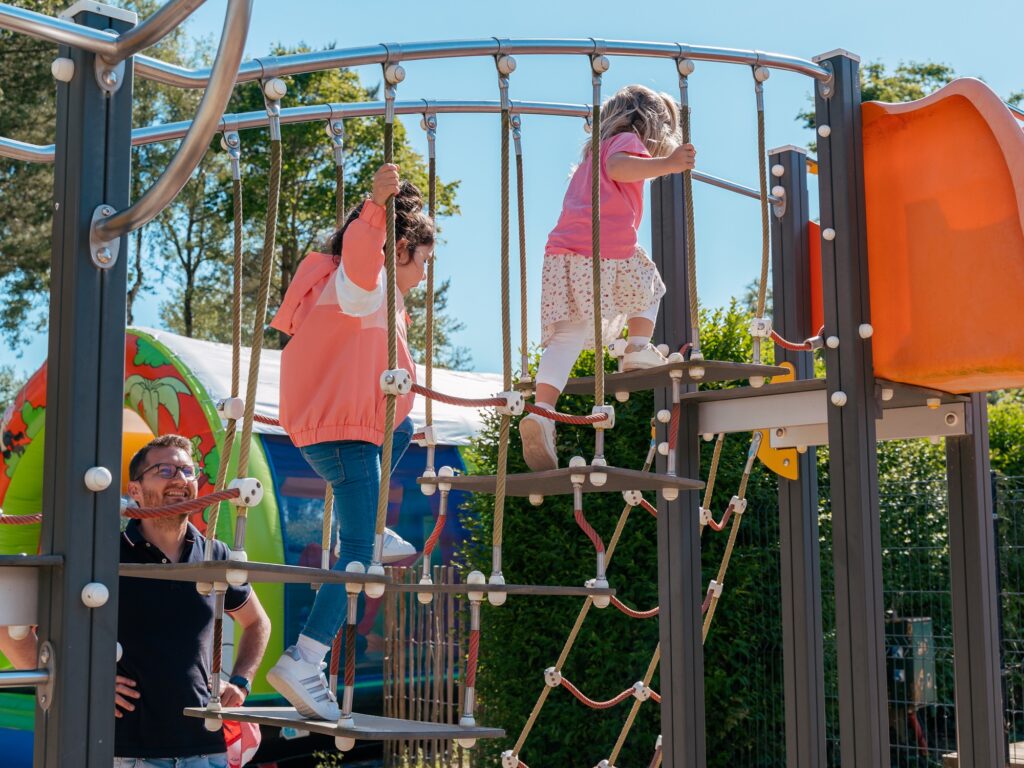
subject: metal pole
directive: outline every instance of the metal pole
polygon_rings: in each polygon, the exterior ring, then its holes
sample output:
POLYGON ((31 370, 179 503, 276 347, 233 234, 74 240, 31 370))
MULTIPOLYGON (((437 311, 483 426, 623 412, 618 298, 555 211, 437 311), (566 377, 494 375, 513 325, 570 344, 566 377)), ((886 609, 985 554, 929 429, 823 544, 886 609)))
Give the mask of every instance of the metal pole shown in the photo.
POLYGON ((883 642, 883 603, 877 467, 876 422, 881 410, 876 399, 870 338, 861 338, 857 329, 870 321, 860 108, 859 60, 843 50, 818 56, 816 61, 833 70, 835 80, 828 86, 819 85, 816 94, 816 119, 818 138, 820 214, 823 234, 834 233, 834 238, 823 237, 821 250, 826 336, 835 336, 840 344, 826 349, 830 470, 835 576, 835 601, 841 761, 843 768, 889 765, 886 671, 883 642))
POLYGON ((31 687, 47 683, 49 680, 49 671, 45 669, 35 669, 33 670, 7 670, 0 672, 0 689, 31 687))
MULTIPOLYGON (((703 768, 706 764, 704 684, 702 636, 699 493, 683 492, 671 503, 658 495, 658 541, 659 617, 661 650, 661 719, 665 765, 675 768, 703 768)), ((652 256, 669 290, 659 312, 656 331, 657 339, 675 349, 692 340, 693 334, 686 298, 688 294, 682 175, 659 178, 651 184, 652 256)), ((680 477, 699 477, 700 451, 695 407, 683 407, 680 415, 675 467, 666 467, 666 459, 659 457, 658 473, 672 468, 680 477)), ((655 390, 655 409, 672 408, 672 389, 655 390)))
POLYGON ((946 439, 946 463, 949 494, 949 536, 957 729, 957 748, 960 765, 975 768, 1000 768, 1008 764, 1004 718, 1000 653, 999 603, 996 544, 993 522, 993 511, 987 418, 987 402, 984 394, 973 394, 969 405, 968 435, 946 439))
MULTIPOLYGON (((793 481, 779 477, 780 545, 783 655, 787 767, 792 768, 825 768, 826 752, 819 537, 818 530, 818 490, 815 451, 813 447, 797 457, 798 478, 793 481)), ((773 326, 785 339, 805 339, 817 332, 811 326, 808 232, 808 202, 806 150, 790 146, 769 151, 769 167, 773 184, 783 187, 784 208, 774 207, 771 219, 773 266, 773 326)), ((797 379, 814 378, 814 360, 811 352, 793 352, 777 347, 776 361, 793 363, 797 379)))
MULTIPOLYGON (((120 208, 129 202, 132 70, 126 66, 120 89, 108 94, 92 74, 96 54, 62 46, 60 56, 73 58, 79 76, 57 86, 57 132, 50 296, 47 402, 41 553, 63 555, 64 567, 43 572, 40 584, 39 638, 50 642, 56 663, 53 695, 36 709, 34 751, 35 768, 110 768, 114 751, 114 691, 119 549, 119 478, 121 463, 127 257, 115 258, 99 265, 90 258, 89 232, 92 215, 102 202, 120 208), (90 609, 82 602, 82 588, 91 581, 105 585, 110 596, 104 605, 90 609), (102 466, 115 478, 105 490, 90 491, 84 479, 88 469, 102 466)), ((104 14, 105 7, 96 3, 74 16, 81 27, 126 32, 131 23, 104 14)))

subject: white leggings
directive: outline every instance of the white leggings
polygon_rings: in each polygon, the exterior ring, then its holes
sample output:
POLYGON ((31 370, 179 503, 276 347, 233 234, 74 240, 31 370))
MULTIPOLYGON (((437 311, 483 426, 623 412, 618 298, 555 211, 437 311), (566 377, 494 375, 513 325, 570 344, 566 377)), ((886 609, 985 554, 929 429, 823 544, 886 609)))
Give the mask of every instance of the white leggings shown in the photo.
MULTIPOLYGON (((593 337, 593 319, 578 321, 562 321, 556 324, 555 330, 543 352, 538 368, 536 380, 538 384, 546 384, 556 388, 560 392, 564 389, 572 369, 585 345, 586 340, 593 337)), ((655 302, 653 306, 646 311, 633 315, 628 319, 643 318, 655 324, 660 302, 655 302)))

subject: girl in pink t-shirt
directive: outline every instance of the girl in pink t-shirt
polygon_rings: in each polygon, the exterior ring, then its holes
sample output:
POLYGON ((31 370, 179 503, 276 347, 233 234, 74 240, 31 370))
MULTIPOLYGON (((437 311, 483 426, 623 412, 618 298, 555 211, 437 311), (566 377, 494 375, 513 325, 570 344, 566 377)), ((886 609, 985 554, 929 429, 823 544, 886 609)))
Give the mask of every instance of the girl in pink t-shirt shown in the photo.
MULTIPOLYGON (((695 151, 692 145, 680 145, 679 109, 673 98, 640 85, 625 86, 602 105, 600 175, 601 225, 601 312, 603 323, 602 345, 611 343, 628 327, 627 347, 622 366, 625 371, 664 365, 667 361, 650 342, 665 287, 654 263, 637 244, 637 232, 643 215, 643 189, 645 180, 694 168, 695 151)), ((536 405, 553 410, 581 351, 593 347, 593 321, 594 315, 591 252, 591 163, 588 144, 568 186, 559 220, 549 236, 545 250, 541 296, 543 352, 537 374, 536 405)), ((535 471, 557 468, 553 421, 531 414, 519 422, 526 463, 535 471)))

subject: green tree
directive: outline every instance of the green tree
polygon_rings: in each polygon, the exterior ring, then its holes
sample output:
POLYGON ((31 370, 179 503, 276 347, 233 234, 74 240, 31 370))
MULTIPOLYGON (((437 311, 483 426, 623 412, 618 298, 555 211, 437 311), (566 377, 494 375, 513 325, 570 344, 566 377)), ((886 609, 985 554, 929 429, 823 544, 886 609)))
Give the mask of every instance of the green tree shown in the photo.
POLYGON ((19 391, 26 382, 26 378, 18 374, 13 366, 9 365, 2 365, 0 368, 0 417, 13 402, 19 391))

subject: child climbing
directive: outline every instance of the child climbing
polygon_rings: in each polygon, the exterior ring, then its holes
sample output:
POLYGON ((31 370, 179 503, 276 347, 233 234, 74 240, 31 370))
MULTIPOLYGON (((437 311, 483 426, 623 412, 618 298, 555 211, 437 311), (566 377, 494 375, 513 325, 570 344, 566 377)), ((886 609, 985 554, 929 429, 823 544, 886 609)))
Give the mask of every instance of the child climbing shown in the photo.
MULTIPOLYGON (((661 366, 667 361, 650 342, 661 298, 666 290, 656 267, 636 241, 643 212, 644 180, 693 169, 696 154, 692 144, 680 145, 679 107, 670 96, 636 84, 623 88, 602 105, 600 134, 601 280, 602 349, 628 328, 627 348, 621 365, 624 371, 661 366)), ((594 346, 594 314, 591 251, 591 165, 589 145, 571 179, 560 216, 547 241, 543 269, 541 306, 543 351, 536 377, 536 405, 553 410, 581 351, 594 346)), ((554 422, 532 413, 521 420, 520 427, 525 461, 533 471, 557 468, 554 422)))
MULTIPOLYGON (((400 179, 398 166, 385 164, 374 175, 371 197, 355 207, 329 242, 330 253, 311 253, 303 260, 271 325, 292 337, 283 352, 281 366, 280 421, 309 464, 334 490, 334 515, 339 524, 340 556, 334 568, 342 570, 353 560, 367 566, 372 558, 385 416, 385 397, 379 386, 380 373, 388 368, 387 315, 383 248, 386 235, 385 203, 395 197, 397 270, 398 366, 414 373, 406 336, 407 319, 402 296, 423 280, 425 265, 432 257, 435 227, 422 210, 423 200, 415 185, 400 179)), ((340 716, 335 693, 329 689, 321 664, 343 620, 347 603, 344 584, 324 584, 319 590, 312 609, 296 644, 288 648, 267 675, 268 680, 303 716, 335 721, 340 716)), ((392 458, 396 464, 410 442, 413 430, 410 418, 413 395, 398 396, 392 458)))

